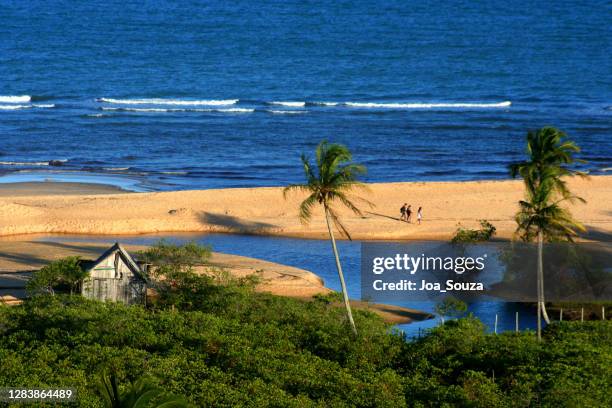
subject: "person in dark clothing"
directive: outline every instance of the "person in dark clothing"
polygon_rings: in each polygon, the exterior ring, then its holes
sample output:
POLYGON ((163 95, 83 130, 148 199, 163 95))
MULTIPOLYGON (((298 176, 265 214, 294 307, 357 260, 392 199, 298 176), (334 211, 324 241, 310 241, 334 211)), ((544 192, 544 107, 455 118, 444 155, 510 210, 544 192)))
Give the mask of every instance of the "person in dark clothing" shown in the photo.
POLYGON ((404 203, 400 210, 401 216, 400 220, 405 220, 406 216, 406 213, 407 203, 404 203))
POLYGON ((406 207, 406 220, 409 224, 411 221, 411 213, 412 215, 411 205, 408 205, 407 209, 406 207))

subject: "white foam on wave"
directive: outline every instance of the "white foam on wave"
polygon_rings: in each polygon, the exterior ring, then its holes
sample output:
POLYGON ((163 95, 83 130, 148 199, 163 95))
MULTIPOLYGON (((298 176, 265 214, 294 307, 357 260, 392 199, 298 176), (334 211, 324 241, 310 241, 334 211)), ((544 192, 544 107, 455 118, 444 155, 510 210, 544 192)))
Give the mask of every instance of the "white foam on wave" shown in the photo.
POLYGON ((323 106, 336 106, 340 103, 336 102, 315 102, 312 104, 323 106))
POLYGON ((20 162, 4 161, 0 161, 0 165, 11 166, 50 166, 50 162, 20 162))
POLYGON ((31 107, 31 105, 0 105, 0 110, 11 110, 26 109, 31 107))
MULTIPOLYGON (((129 108, 109 107, 102 107, 101 109, 104 111, 118 111, 123 112, 121 111, 132 112, 166 112, 173 111, 172 109, 156 108, 129 108)), ((184 111, 183 109, 179 109, 178 111, 184 111)))
POLYGON ((306 103, 302 101, 274 101, 270 103, 273 105, 277 105, 291 107, 304 107, 306 103))
POLYGON ((53 104, 29 104, 27 105, 0 105, 0 110, 17 110, 21 109, 40 108, 52 108, 56 106, 53 104))
POLYGON ((237 103, 239 99, 215 100, 189 100, 173 99, 155 98, 133 99, 100 98, 96 101, 113 104, 136 105, 169 105, 192 106, 217 106, 232 105, 237 103))
POLYGON ((31 100, 31 96, 27 95, 15 96, 4 96, 0 95, 0 102, 5 103, 21 103, 30 102, 31 100))
POLYGON ((15 166, 49 166, 49 162, 16 162, 4 161, 0 161, 0 165, 15 166))
POLYGON ((343 104, 350 107, 363 108, 372 108, 395 109, 428 109, 449 108, 453 109, 470 108, 502 108, 511 106, 511 101, 503 101, 505 102, 491 103, 375 103, 347 102, 343 104))
POLYGON ((215 109, 211 111, 217 112, 221 112, 221 113, 225 112, 230 113, 250 113, 255 111, 255 109, 249 108, 230 108, 226 109, 215 109))
POLYGON ((154 112, 162 113, 171 112, 207 112, 230 113, 249 113, 254 112, 254 109, 248 108, 238 108, 216 109, 209 109, 187 108, 134 108, 112 107, 102 107, 101 109, 105 111, 133 112, 154 112))
POLYGON ((286 110, 268 110, 269 113, 276 114, 304 114, 308 112, 306 111, 300 111, 292 110, 294 111, 286 110))

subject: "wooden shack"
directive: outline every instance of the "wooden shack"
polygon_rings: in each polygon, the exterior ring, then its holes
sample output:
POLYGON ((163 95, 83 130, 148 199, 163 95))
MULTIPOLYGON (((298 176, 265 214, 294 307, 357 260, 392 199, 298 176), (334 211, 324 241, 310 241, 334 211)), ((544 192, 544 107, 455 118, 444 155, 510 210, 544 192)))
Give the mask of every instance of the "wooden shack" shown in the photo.
POLYGON ((84 266, 89 273, 88 277, 84 281, 82 287, 82 295, 87 298, 105 301, 107 300, 119 302, 126 304, 135 304, 144 303, 146 299, 147 279, 146 272, 119 243, 116 243, 105 252, 96 260, 84 266))

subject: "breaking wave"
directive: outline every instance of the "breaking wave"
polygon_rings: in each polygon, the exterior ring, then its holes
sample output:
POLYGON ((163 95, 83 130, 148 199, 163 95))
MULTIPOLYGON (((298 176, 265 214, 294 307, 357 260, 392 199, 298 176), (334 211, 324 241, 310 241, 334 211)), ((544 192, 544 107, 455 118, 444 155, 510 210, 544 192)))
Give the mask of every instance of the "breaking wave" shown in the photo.
POLYGON ((0 94, 0 102, 3 103, 26 103, 31 101, 31 96, 27 95, 15 96, 1 96, 0 94))
POLYGON ((173 112, 203 112, 226 113, 249 113, 254 112, 255 109, 249 108, 238 108, 216 109, 209 109, 187 108, 136 108, 114 107, 102 107, 101 109, 105 111, 132 112, 156 112, 160 113, 173 112))
POLYGON ((0 110, 14 110, 30 108, 32 106, 30 105, 0 105, 0 110))
POLYGON ((289 107, 304 107, 306 104, 306 102, 300 101, 274 101, 269 103, 272 105, 277 105, 289 107))
POLYGON ((59 166, 69 161, 66 159, 62 159, 60 160, 55 160, 35 162, 24 162, 4 161, 0 161, 0 165, 9 166, 59 166))
POLYGON ((336 106, 340 104, 339 102, 320 102, 316 101, 318 102, 307 102, 306 105, 309 106, 336 106))
POLYGON ((134 99, 100 98, 96 101, 113 104, 136 105, 169 105, 192 106, 216 106, 233 105, 237 103, 239 99, 215 100, 190 100, 172 99, 156 98, 134 99))
POLYGON ((491 103, 372 103, 350 102, 343 103, 347 106, 359 108, 371 108, 394 109, 424 109, 453 108, 502 108, 511 106, 511 101, 503 101, 505 102, 491 103))
POLYGON ((301 111, 295 110, 291 111, 287 110, 268 110, 267 112, 274 114, 304 114, 308 112, 306 111, 301 111))
POLYGON ((53 108, 56 106, 53 104, 29 104, 27 105, 0 105, 0 110, 17 110, 21 109, 40 108, 53 108))

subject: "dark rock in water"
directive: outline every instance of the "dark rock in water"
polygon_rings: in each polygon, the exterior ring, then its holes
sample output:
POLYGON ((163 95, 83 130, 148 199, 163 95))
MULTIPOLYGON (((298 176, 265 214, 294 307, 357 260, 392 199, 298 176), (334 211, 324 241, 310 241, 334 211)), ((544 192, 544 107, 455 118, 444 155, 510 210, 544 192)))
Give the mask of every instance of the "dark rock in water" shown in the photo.
POLYGON ((49 166, 63 166, 64 164, 64 162, 59 160, 52 160, 50 161, 49 162, 49 166))

